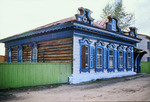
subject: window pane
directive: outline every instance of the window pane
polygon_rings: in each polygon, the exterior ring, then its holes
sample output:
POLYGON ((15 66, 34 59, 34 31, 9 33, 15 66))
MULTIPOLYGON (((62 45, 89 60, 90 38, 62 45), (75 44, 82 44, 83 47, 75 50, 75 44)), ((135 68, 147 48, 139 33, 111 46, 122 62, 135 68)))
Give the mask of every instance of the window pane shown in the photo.
POLYGON ((113 57, 110 57, 109 60, 109 67, 112 68, 113 66, 113 57))
POLYGON ((100 68, 102 67, 102 48, 97 48, 97 67, 100 68))
POLYGON ((113 59, 114 55, 113 54, 113 50, 110 50, 109 53, 109 67, 112 68, 113 68, 113 59))
POLYGON ((100 66, 102 66, 102 56, 100 56, 100 66))
POLYGON ((147 49, 150 49, 150 42, 147 42, 147 49))
POLYGON ((90 52, 88 50, 88 46, 86 46, 86 53, 90 52))
POLYGON ((129 51, 128 56, 129 57, 131 57, 131 53, 129 51))
POLYGON ((112 55, 113 55, 113 50, 110 50, 109 54, 112 55))
POLYGON ((97 67, 100 67, 100 56, 97 56, 97 67))
POLYGON ((87 69, 89 65, 89 47, 87 46, 85 46, 86 51, 85 54, 85 62, 86 60, 85 65, 87 69))
POLYGON ((128 67, 131 67, 131 58, 128 58, 128 67))
POLYGON ((100 48, 97 49, 97 54, 102 54, 102 49, 100 48))
POLYGON ((119 66, 120 68, 123 67, 123 52, 121 51, 119 51, 119 66))
POLYGON ((147 57, 147 62, 150 62, 150 57, 147 57))
POLYGON ((122 56, 122 51, 119 51, 119 56, 122 56))
POLYGON ((32 62, 37 62, 37 48, 33 48, 32 51, 33 55, 32 56, 32 62))
POLYGON ((128 55, 128 67, 131 67, 131 52, 129 52, 128 55))

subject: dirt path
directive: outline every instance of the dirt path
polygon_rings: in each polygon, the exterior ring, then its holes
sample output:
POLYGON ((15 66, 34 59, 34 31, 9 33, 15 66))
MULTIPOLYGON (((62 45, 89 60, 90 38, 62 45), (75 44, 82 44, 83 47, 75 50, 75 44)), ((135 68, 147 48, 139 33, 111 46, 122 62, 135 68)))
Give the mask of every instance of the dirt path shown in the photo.
POLYGON ((8 100, 4 100, 7 102, 45 102, 64 101, 150 101, 150 75, 146 75, 148 76, 138 76, 140 77, 135 76, 122 78, 112 79, 108 79, 102 80, 92 83, 86 83, 78 85, 63 85, 59 87, 55 88, 47 89, 40 91, 19 92, 14 92, 12 95, 16 97, 8 100))

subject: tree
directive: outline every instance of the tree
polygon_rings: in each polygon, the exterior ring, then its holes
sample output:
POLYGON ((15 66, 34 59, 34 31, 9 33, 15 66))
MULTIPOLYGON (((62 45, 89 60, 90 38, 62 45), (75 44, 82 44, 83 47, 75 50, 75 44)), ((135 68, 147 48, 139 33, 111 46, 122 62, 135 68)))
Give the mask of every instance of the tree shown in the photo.
POLYGON ((127 13, 125 10, 125 9, 122 4, 122 0, 118 0, 116 1, 112 4, 110 4, 108 3, 103 10, 103 15, 102 13, 101 18, 106 19, 107 19, 108 16, 112 16, 117 18, 119 20, 119 24, 120 28, 124 31, 128 31, 129 25, 130 27, 132 23, 133 24, 135 20, 134 19, 134 14, 132 13, 127 13))

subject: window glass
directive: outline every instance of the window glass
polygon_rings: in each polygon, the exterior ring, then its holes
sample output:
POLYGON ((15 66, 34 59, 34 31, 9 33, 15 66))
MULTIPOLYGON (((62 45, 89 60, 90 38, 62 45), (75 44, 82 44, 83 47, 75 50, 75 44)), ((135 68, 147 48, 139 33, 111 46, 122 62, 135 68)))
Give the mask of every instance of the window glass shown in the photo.
POLYGON ((150 57, 147 57, 147 62, 150 62, 150 57))
POLYGON ((37 62, 37 48, 33 48, 32 51, 33 55, 32 53, 32 62, 37 62))
POLYGON ((147 42, 147 49, 150 49, 150 42, 147 42))
POLYGON ((22 58, 22 50, 19 50, 18 53, 18 62, 21 62, 22 58))
POLYGON ((100 68, 102 67, 102 48, 97 48, 97 67, 100 68))
POLYGON ((113 68, 113 59, 114 57, 113 50, 109 50, 109 67, 112 68, 113 68))
POLYGON ((128 52, 128 67, 131 67, 131 52, 128 52))
POLYGON ((85 52, 85 59, 86 63, 85 64, 86 68, 88 68, 89 62, 89 47, 87 46, 85 46, 86 51, 85 52))
POLYGON ((119 51, 119 67, 122 68, 123 66, 123 52, 121 51, 119 51))

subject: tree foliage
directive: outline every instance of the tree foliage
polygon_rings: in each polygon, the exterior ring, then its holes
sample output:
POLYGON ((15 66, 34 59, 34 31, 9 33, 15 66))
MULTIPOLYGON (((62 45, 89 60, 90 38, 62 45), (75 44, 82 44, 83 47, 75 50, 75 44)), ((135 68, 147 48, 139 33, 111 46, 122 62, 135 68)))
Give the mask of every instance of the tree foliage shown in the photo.
POLYGON ((112 3, 114 4, 110 4, 108 3, 103 10, 103 15, 102 13, 101 18, 106 19, 107 19, 108 16, 112 16, 117 18, 119 20, 119 24, 120 28, 124 31, 128 31, 129 29, 128 30, 129 26, 130 26, 134 23, 135 19, 134 21, 134 14, 132 13, 127 13, 125 10, 125 9, 122 4, 122 0, 117 0, 119 1, 112 3))

